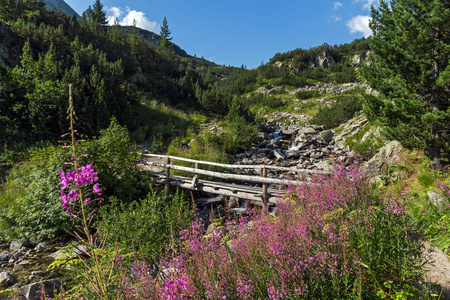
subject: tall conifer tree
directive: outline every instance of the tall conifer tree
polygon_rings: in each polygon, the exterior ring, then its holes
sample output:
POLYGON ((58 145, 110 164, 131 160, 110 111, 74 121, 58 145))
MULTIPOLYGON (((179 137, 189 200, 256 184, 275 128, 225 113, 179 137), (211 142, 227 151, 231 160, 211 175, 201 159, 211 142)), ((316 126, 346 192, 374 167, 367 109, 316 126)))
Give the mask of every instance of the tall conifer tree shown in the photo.
POLYGON ((169 28, 167 20, 165 16, 162 24, 160 27, 160 35, 161 37, 160 44, 163 48, 167 49, 171 47, 171 43, 172 37, 170 37, 171 33, 170 29, 169 28))
POLYGON ((378 9, 372 8, 372 19, 370 26, 373 32, 373 36, 370 41, 373 62, 367 67, 362 72, 369 85, 380 92, 380 96, 366 95, 365 100, 365 111, 370 119, 380 119, 386 126, 387 137, 398 140, 407 147, 424 149, 428 154, 431 161, 431 167, 439 170, 442 166, 442 157, 449 154, 450 118, 450 83, 444 76, 449 65, 450 53, 450 0, 392 0, 389 4, 385 1, 381 1, 378 9))

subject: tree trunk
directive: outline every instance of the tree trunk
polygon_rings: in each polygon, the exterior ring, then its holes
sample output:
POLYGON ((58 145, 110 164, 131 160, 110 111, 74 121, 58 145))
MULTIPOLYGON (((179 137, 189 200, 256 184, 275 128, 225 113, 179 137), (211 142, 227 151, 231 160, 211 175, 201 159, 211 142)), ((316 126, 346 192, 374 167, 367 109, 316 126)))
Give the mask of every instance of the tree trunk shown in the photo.
MULTIPOLYGON (((430 144, 428 149, 430 162, 430 168, 434 170, 438 171, 442 170, 442 165, 440 159, 440 143, 441 138, 437 124, 437 122, 433 122, 431 126, 431 133, 432 137, 430 141, 430 144)), ((433 72, 433 77, 435 84, 432 90, 431 105, 431 110, 434 111, 440 110, 440 87, 436 84, 440 74, 440 70, 439 59, 440 52, 437 46, 434 51, 433 72)), ((436 39, 439 41, 441 37, 439 31, 436 35, 436 39)))
POLYGON ((442 165, 440 159, 440 146, 438 143, 440 142, 433 141, 429 146, 428 151, 430 162, 430 168, 433 170, 438 171, 442 170, 442 165))

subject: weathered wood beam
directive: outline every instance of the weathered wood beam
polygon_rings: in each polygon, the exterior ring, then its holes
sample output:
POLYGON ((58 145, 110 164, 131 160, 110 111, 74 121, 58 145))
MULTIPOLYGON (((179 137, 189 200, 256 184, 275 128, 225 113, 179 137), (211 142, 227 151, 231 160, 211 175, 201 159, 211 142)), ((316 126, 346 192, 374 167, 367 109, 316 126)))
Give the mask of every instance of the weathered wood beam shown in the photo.
POLYGON ((285 185, 287 186, 292 185, 296 186, 305 184, 308 185, 312 183, 306 182, 293 181, 271 178, 266 178, 258 176, 231 174, 211 171, 181 166, 174 165, 170 164, 170 165, 162 163, 140 160, 139 162, 143 164, 165 168, 169 168, 175 170, 183 171, 199 175, 211 176, 212 177, 230 180, 234 180, 260 184, 264 183, 269 184, 274 184, 285 185))
POLYGON ((326 175, 330 173, 328 171, 312 170, 293 168, 275 166, 267 165, 245 165, 225 164, 196 160, 178 157, 172 156, 154 154, 138 153, 133 154, 140 155, 146 157, 153 157, 162 158, 166 160, 169 158, 173 160, 177 160, 182 161, 189 162, 197 164, 201 164, 220 167, 234 169, 253 169, 257 170, 265 168, 269 170, 282 171, 290 172, 294 172, 298 174, 319 174, 326 175))

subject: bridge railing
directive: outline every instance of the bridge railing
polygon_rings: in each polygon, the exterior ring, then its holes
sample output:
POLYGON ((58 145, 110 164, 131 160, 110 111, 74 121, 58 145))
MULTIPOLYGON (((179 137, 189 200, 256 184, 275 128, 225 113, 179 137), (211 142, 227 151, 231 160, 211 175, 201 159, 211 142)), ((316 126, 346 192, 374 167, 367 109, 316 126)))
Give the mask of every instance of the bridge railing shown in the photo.
MULTIPOLYGON (((170 185, 175 185, 193 190, 200 190, 228 196, 234 196, 243 197, 243 194, 252 200, 261 201, 265 204, 272 202, 280 195, 275 191, 268 191, 268 184, 284 185, 309 184, 308 182, 304 182, 290 181, 286 179, 268 178, 267 173, 268 170, 284 172, 290 172, 300 175, 310 175, 314 174, 325 175, 330 173, 325 171, 312 170, 266 165, 244 165, 226 164, 196 160, 173 156, 153 154, 133 153, 137 156, 159 159, 165 161, 164 163, 141 159, 136 161, 142 164, 166 169, 165 178, 168 192, 170 189, 170 185), (244 183, 261 184, 262 188, 259 190, 237 185, 230 188, 230 187, 222 183, 209 181, 203 181, 201 186, 199 186, 199 180, 197 175, 201 175, 228 180, 244 182, 244 183), (245 169, 258 170, 262 171, 262 176, 244 175, 206 170, 199 167, 201 165, 213 166, 231 169, 245 169), (172 176, 169 170, 175 170, 182 171, 194 174, 195 176, 188 179, 186 177, 176 176, 177 181, 172 180, 176 177, 172 176), (173 164, 175 160, 193 163, 195 167, 191 167, 181 166, 173 164), (269 195, 274 196, 269 199, 269 195)), ((152 172, 162 177, 164 173, 156 172, 152 172)))

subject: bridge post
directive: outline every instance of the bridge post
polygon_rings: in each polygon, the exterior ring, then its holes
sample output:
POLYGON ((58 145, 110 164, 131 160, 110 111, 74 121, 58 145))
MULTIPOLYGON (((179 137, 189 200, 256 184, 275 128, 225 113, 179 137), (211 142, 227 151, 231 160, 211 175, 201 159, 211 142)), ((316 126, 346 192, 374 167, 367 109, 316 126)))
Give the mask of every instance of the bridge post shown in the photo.
POLYGON ((169 167, 170 163, 170 157, 167 157, 167 172, 166 189, 166 196, 168 197, 170 194, 170 165, 169 167))
MULTIPOLYGON (((267 191, 268 189, 268 185, 267 183, 263 183, 263 201, 264 205, 267 205, 268 201, 267 191)), ((263 167, 263 172, 262 176, 265 177, 267 177, 267 171, 266 167, 263 167)))

